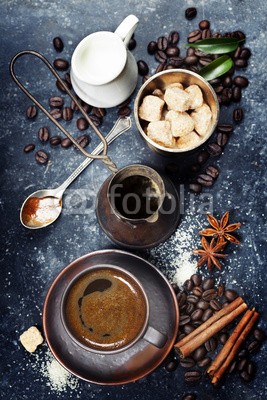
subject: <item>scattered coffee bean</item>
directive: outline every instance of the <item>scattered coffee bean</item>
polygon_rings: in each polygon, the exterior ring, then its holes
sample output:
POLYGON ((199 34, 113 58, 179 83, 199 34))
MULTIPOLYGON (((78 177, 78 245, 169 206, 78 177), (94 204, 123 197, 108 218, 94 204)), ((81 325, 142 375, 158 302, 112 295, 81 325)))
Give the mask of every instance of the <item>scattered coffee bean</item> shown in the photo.
POLYGON ((205 311, 206 310, 209 308, 209 304, 208 302, 203 300, 202 298, 197 304, 196 307, 205 311))
POLYGON ((199 299, 197 296, 193 295, 189 295, 188 297, 187 295, 187 300, 188 302, 193 304, 197 304, 199 299))
POLYGON ((238 296, 238 294, 234 291, 229 289, 224 292, 224 297, 230 302, 231 302, 237 298, 238 296))
POLYGON ((210 175, 204 174, 200 174, 199 176, 198 174, 197 181, 198 183, 205 187, 211 187, 213 184, 213 179, 210 175))
POLYGON ((174 67, 180 67, 183 63, 183 59, 179 57, 171 57, 169 60, 169 64, 174 67))
POLYGON ((38 136, 39 140, 43 143, 48 141, 50 136, 48 127, 41 127, 38 131, 38 136))
POLYGON ((51 110, 50 113, 50 114, 53 118, 57 120, 61 118, 62 118, 62 110, 58 108, 55 108, 51 110))
POLYGON ((208 301, 215 299, 217 297, 217 293, 216 289, 207 289, 209 290, 205 290, 202 295, 203 300, 208 301))
POLYGON ((55 49, 57 52, 61 52, 63 50, 64 46, 64 44, 61 38, 59 37, 55 37, 53 40, 53 45, 55 49))
POLYGON ((238 353, 238 357, 239 359, 247 357, 249 353, 248 353, 247 349, 243 349, 238 353))
POLYGON ((53 64, 55 68, 56 69, 60 71, 64 71, 68 69, 69 67, 69 63, 68 61, 64 59, 58 58, 53 61, 53 64))
POLYGON ((216 140, 217 144, 221 147, 223 147, 227 144, 228 140, 228 135, 226 133, 218 132, 216 140))
POLYGON ((180 315, 179 326, 183 326, 189 323, 191 319, 190 316, 186 315, 182 315, 181 317, 180 315))
POLYGON ((71 86, 71 82, 70 73, 66 72, 68 73, 65 73, 65 81, 69 83, 71 86))
POLYGON ((241 359, 238 363, 237 366, 238 371, 242 371, 246 368, 247 364, 247 362, 248 362, 246 358, 241 359))
POLYGON ((247 67, 248 64, 246 59, 242 58, 237 58, 239 59, 235 59, 234 62, 236 68, 243 68, 247 67))
POLYGON ((255 372, 255 364, 251 362, 248 362, 246 368, 247 373, 251 376, 253 376, 255 372))
POLYGON ((178 47, 168 47, 165 52, 168 57, 178 57, 180 53, 180 51, 178 47))
POLYGON ((228 134, 231 134, 233 131, 233 125, 229 124, 221 124, 217 126, 217 130, 220 132, 228 134))
POLYGON ((242 58, 245 59, 249 59, 251 55, 251 53, 250 49, 246 48, 243 48, 240 53, 239 56, 242 60, 242 58))
POLYGON ((199 28, 203 30, 205 29, 209 29, 210 27, 210 22, 207 20, 203 20, 199 22, 199 28))
POLYGON ((118 116, 123 117, 130 115, 131 111, 131 108, 127 106, 123 107, 120 107, 118 111, 118 116))
POLYGON ((202 190, 202 185, 198 183, 193 183, 189 185, 189 190, 192 192, 197 194, 201 192, 202 190))
POLYGON ((192 291, 194 295, 199 296, 197 297, 201 297, 203 293, 203 289, 201 287, 197 286, 198 287, 194 287, 192 291))
POLYGON ((184 377, 187 382, 195 382, 200 380, 201 376, 201 372, 199 371, 189 371, 185 373, 184 377))
POLYGON ((242 371, 240 374, 240 377, 246 382, 250 382, 252 378, 246 371, 242 371))
POLYGON ((201 320, 201 319, 203 315, 203 310, 202 310, 198 308, 199 309, 197 309, 194 311, 193 312, 191 315, 191 321, 196 321, 201 320))
POLYGON ((205 310, 202 317, 202 321, 204 322, 206 321, 213 315, 213 311, 210 309, 206 309, 208 310, 205 310))
POLYGON ((72 142, 69 138, 66 138, 62 139, 61 143, 61 147, 66 148, 66 149, 72 146, 73 143, 72 142))
POLYGON ((183 398, 181 399, 184 400, 196 400, 196 396, 193 394, 185 394, 183 398))
POLYGON ((247 78, 243 76, 236 76, 234 79, 234 84, 239 87, 244 88, 248 86, 249 82, 247 78))
POLYGON ((207 57, 208 56, 204 57, 201 57, 199 60, 199 62, 201 66, 205 66, 209 64, 213 61, 211 57, 207 57))
MULTIPOLYGON (((61 91, 61 92, 66 93, 66 89, 65 88, 62 84, 61 81, 57 80, 56 83, 57 88, 61 91)), ((71 89, 72 87, 70 83, 63 79, 62 78, 63 83, 67 86, 68 89, 71 89)))
POLYGON ((180 308, 181 307, 186 303, 187 299, 187 297, 185 293, 184 292, 180 292, 179 294, 178 292, 177 299, 178 302, 180 308))
POLYGON ((241 92, 241 88, 239 86, 235 86, 233 89, 232 93, 232 97, 234 102, 239 102, 241 99, 242 94, 241 92))
POLYGON ((35 157, 36 161, 40 164, 45 164, 47 163, 49 158, 46 152, 45 152, 41 150, 40 150, 35 153, 35 157))
POLYGON ((191 315, 195 308, 193 304, 191 303, 187 303, 186 305, 185 312, 190 315, 191 315))
POLYGON ((195 350, 192 355, 192 357, 196 362, 202 360, 204 358, 205 358, 207 351, 205 347, 203 346, 201 346, 195 350))
POLYGON ((152 41, 148 43, 147 49, 148 53, 152 55, 156 53, 155 52, 158 50, 157 43, 158 42, 152 41))
POLYGON ((184 368, 190 368, 194 367, 195 363, 196 362, 192 359, 194 358, 188 357, 180 360, 180 365, 184 368))
POLYGON ((83 136, 79 136, 76 140, 81 147, 83 148, 87 147, 90 142, 90 139, 88 135, 81 135, 83 136))
POLYGON ((184 59, 184 63, 187 65, 194 65, 198 63, 198 57, 194 55, 190 56, 188 56, 184 59))
POLYGON ((222 150, 221 146, 220 146, 216 143, 210 143, 209 145, 208 143, 207 149, 210 155, 213 157, 219 156, 222 152, 222 150))
POLYGON ((197 365, 202 368, 204 367, 208 367, 206 366, 210 365, 211 361, 211 358, 207 356, 208 357, 206 357, 203 359, 197 362, 197 365))
POLYGON ((26 111, 26 115, 28 119, 32 119, 36 117, 37 115, 37 108, 33 105, 31 106, 29 106, 26 111))
POLYGON ((228 371, 229 373, 233 373, 236 369, 237 363, 236 361, 233 361, 230 366, 229 370, 228 371))
POLYGON ((172 372, 176 370, 178 366, 178 361, 175 359, 174 359, 170 361, 166 364, 165 363, 165 368, 167 372, 172 372))
POLYGON ((183 332, 187 335, 194 331, 195 329, 192 325, 188 324, 187 324, 183 326, 183 332))
POLYGON ((215 279, 211 277, 212 278, 208 278, 203 281, 202 286, 203 290, 208 290, 214 288, 215 283, 215 279))
POLYGON ((218 311, 222 308, 221 304, 215 299, 214 299, 210 301, 210 306, 213 310, 218 311))
POLYGON ((57 146, 57 145, 61 144, 61 140, 62 140, 60 136, 52 136, 49 141, 51 146, 57 146))
POLYGON ((243 120, 244 112, 243 114, 243 109, 241 108, 238 108, 234 109, 233 113, 233 117, 234 121, 238 123, 242 121, 243 120))
POLYGON ((73 111, 70 107, 66 107, 63 109, 62 116, 65 121, 69 121, 72 120, 73 116, 73 111))
POLYGON ((187 8, 185 11, 185 18, 189 20, 191 20, 195 18, 197 14, 197 9, 194 7, 189 7, 191 8, 187 8))
POLYGON ((222 304, 222 308, 223 308, 227 307, 230 303, 227 301, 226 301, 222 304))
POLYGON ((164 36, 160 36, 157 40, 157 45, 158 49, 164 51, 166 50, 168 45, 168 41, 166 37, 164 36))
POLYGON ((190 279, 191 279, 192 283, 193 281, 194 286, 200 286, 202 282, 202 276, 198 274, 193 274, 190 279))
POLYGON ((96 126, 100 126, 102 122, 102 118, 100 118, 97 116, 93 114, 91 116, 90 114, 90 119, 94 124, 96 126))
POLYGON ((81 118, 78 118, 76 122, 77 128, 81 131, 86 130, 88 128, 89 124, 87 120, 83 117, 79 117, 81 118))
POLYGON ((97 107, 93 107, 92 109, 92 113, 99 118, 103 118, 106 114, 106 109, 104 108, 97 107))
POLYGON ((179 41, 179 33, 176 31, 171 31, 168 36, 168 44, 172 46, 176 45, 179 41))
POLYGON ((148 74, 149 70, 148 66, 146 62, 142 60, 141 60, 137 61, 137 63, 138 71, 139 75, 144 76, 148 74))
POLYGON ((247 350, 248 348, 249 353, 253 353, 257 351, 258 350, 260 346, 260 342, 256 340, 254 341, 253 341, 248 345, 247 350))
POLYGON ((217 291, 218 297, 222 296, 225 290, 225 288, 224 284, 220 284, 219 286, 218 284, 217 291))
MULTIPOLYGON (((204 29, 202 32, 202 39, 207 39, 211 37, 212 35, 210 29, 204 29)), ((211 61, 214 59, 210 58, 211 61)))
POLYGON ((207 167, 205 173, 206 171, 206 174, 211 176, 214 180, 215 179, 218 177, 219 173, 219 169, 217 167, 213 166, 212 167, 211 165, 207 167))
POLYGON ((228 335, 225 333, 220 333, 219 336, 219 342, 223 345, 225 344, 228 339, 228 335))
POLYGON ((198 30, 197 30, 190 32, 188 36, 188 43, 193 43, 200 39, 201 39, 202 35, 202 32, 198 30))
POLYGON ((204 345, 207 351, 207 352, 211 352, 215 350, 217 347, 217 342, 216 338, 213 337, 211 338, 210 339, 206 341, 204 345))
POLYGON ((194 286, 192 281, 190 280, 192 279, 188 279, 184 282, 183 286, 185 290, 190 291, 193 289, 193 285, 194 286))
POLYGON ((156 59, 159 63, 166 62, 167 58, 167 56, 165 52, 161 50, 159 50, 155 53, 155 57, 156 59))
POLYGON ((49 103, 50 107, 55 107, 59 108, 63 106, 64 104, 64 100, 63 98, 58 96, 54 96, 49 99, 49 103))
POLYGON ((33 144, 29 144, 25 146, 23 150, 24 150, 25 153, 29 153, 33 151, 35 149, 35 145, 33 144))
POLYGON ((133 38, 131 38, 128 44, 128 48, 131 52, 136 46, 136 44, 137 44, 135 39, 133 38))
POLYGON ((253 334, 255 338, 256 339, 261 342, 265 340, 266 336, 265 332, 261 329, 259 328, 255 328, 253 332, 253 334))

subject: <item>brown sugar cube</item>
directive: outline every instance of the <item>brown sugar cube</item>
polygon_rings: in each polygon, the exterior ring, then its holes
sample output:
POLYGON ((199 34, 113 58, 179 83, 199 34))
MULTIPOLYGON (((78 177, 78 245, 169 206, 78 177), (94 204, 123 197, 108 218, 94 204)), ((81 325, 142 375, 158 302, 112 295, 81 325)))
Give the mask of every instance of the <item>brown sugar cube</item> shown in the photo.
POLYGON ((171 132, 174 137, 180 137, 184 136, 188 134, 194 130, 194 122, 187 112, 178 112, 171 110, 166 115, 166 120, 170 122, 171 126, 171 132))
POLYGON ((195 110, 191 113, 191 117, 194 121, 195 125, 195 129, 198 134, 202 136, 206 135, 209 129, 212 117, 212 113, 208 105, 207 104, 203 104, 203 105, 195 110))
POLYGON ((156 96, 163 100, 164 102, 164 93, 159 89, 155 89, 152 93, 152 95, 156 96))
POLYGON ((191 109, 195 109, 203 105, 203 95, 201 90, 198 85, 189 85, 185 90, 189 95, 189 108, 191 109))
POLYGON ((145 96, 141 105, 139 108, 139 117, 144 120, 149 121, 159 121, 161 118, 161 116, 164 104, 164 101, 160 98, 158 96, 148 95, 149 96, 145 96))
POLYGON ((177 87, 183 90, 184 88, 182 84, 183 83, 178 82, 174 82, 176 83, 173 83, 169 85, 168 85, 166 89, 168 88, 177 87))
POLYGON ((147 129, 147 134, 150 139, 159 144, 165 147, 174 147, 175 145, 175 140, 171 133, 170 123, 167 121, 155 121, 149 123, 147 129))
POLYGON ((189 102, 190 98, 188 93, 178 87, 174 86, 176 87, 167 87, 167 88, 164 95, 164 99, 169 109, 171 110, 183 112, 189 109, 189 102))
POLYGON ((176 142, 178 148, 187 148, 195 146, 197 146, 201 139, 198 134, 194 131, 191 132, 185 136, 178 138, 176 142))
POLYGON ((33 352, 36 350, 37 346, 43 343, 43 338, 41 334, 38 329, 34 326, 33 326, 28 329, 28 330, 24 332, 20 335, 20 339, 21 343, 27 351, 32 352, 33 352))

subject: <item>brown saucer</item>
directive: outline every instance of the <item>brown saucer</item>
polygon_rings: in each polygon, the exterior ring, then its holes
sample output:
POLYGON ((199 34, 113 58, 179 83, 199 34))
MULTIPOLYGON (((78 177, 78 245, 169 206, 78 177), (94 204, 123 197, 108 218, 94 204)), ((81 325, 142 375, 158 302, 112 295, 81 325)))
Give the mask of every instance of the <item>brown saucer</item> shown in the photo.
POLYGON ((157 221, 152 223, 149 223, 145 221, 137 224, 135 228, 119 219, 113 212, 108 201, 107 193, 109 183, 112 178, 112 175, 104 183, 100 189, 97 197, 96 212, 99 224, 108 237, 115 243, 122 247, 133 249, 145 249, 153 247, 165 241, 173 234, 177 227, 180 219, 180 207, 179 196, 172 182, 165 177, 162 177, 165 186, 166 194, 164 201, 160 210, 159 211, 159 217, 157 221), (172 208, 172 203, 177 206, 172 210, 172 208), (171 210, 173 211, 169 213, 166 211, 171 210))
POLYGON ((118 385, 138 380, 150 373, 161 364, 172 348, 175 341, 178 329, 179 313, 175 294, 170 284, 161 272, 150 263, 139 257, 121 250, 101 250, 86 255, 72 262, 59 274, 52 284, 46 297, 43 310, 43 323, 46 340, 53 354, 63 367, 76 376, 89 382, 106 385, 118 385), (149 323, 167 336, 167 343, 160 349, 141 339, 129 349, 116 354, 100 355, 84 349, 71 340, 64 327, 61 320, 60 311, 62 296, 70 280, 91 266, 98 265, 118 266, 135 275, 143 286, 148 298, 150 309, 149 323))

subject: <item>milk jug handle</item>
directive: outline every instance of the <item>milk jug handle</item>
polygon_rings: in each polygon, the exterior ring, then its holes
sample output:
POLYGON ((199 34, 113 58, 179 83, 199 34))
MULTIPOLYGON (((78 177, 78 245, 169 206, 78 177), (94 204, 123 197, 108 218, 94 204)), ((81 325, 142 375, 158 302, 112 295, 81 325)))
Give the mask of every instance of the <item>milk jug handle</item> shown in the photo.
POLYGON ((121 38, 125 45, 126 46, 127 46, 136 28, 139 21, 139 19, 134 15, 128 15, 121 23, 115 31, 114 33, 115 33, 121 38))

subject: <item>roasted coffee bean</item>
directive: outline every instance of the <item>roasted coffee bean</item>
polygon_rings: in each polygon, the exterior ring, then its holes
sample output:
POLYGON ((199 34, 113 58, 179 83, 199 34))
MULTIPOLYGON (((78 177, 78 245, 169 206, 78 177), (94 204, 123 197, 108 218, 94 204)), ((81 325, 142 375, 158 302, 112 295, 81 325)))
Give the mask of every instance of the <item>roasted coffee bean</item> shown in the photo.
POLYGON ((252 378, 247 372, 248 371, 243 371, 240 373, 240 377, 246 382, 250 382, 252 378))
POLYGON ((128 44, 128 48, 131 52, 136 46, 136 44, 137 44, 135 39, 133 38, 131 38, 128 44))
POLYGON ((219 169, 217 167, 213 166, 212 167, 211 165, 207 167, 205 173, 206 171, 206 174, 211 176, 214 180, 215 179, 218 177, 219 173, 219 169))
POLYGON ((210 155, 209 154, 207 150, 204 150, 200 152, 197 158, 198 163, 203 164, 207 161, 210 155))
POLYGON ((38 131, 38 137, 41 142, 43 142, 43 143, 48 141, 50 136, 48 127, 41 127, 38 131))
POLYGON ((194 55, 190 56, 188 56, 184 59, 184 63, 187 65, 194 65, 198 63, 198 57, 194 55))
POLYGON ((223 147, 227 144, 228 140, 228 135, 224 133, 220 132, 218 132, 216 139, 216 141, 219 146, 223 147))
POLYGON ((201 368, 208 366, 211 362, 211 358, 209 357, 205 357, 204 359, 197 362, 197 365, 201 368))
POLYGON ((246 35, 241 31, 235 31, 231 34, 234 35, 231 37, 234 37, 240 40, 244 40, 246 39, 246 35))
POLYGON ((225 290, 225 288, 224 284, 219 284, 221 285, 218 285, 217 289, 217 293, 218 297, 222 296, 225 290))
POLYGON ((238 362, 234 361, 230 364, 230 367, 228 371, 230 373, 234 372, 236 369, 237 363, 238 362))
POLYGON ((209 81, 209 83, 213 86, 217 86, 217 85, 221 84, 221 79, 220 78, 216 78, 214 79, 209 81))
POLYGON ((243 114, 243 109, 241 108, 238 108, 234 109, 233 113, 233 117, 234 121, 238 123, 242 121, 243 120, 244 112, 243 114))
POLYGON ((202 190, 202 185, 198 183, 191 183, 189 186, 190 193, 191 192, 197 194, 201 192, 202 190))
POLYGON ((204 174, 200 174, 199 176, 198 174, 197 181, 198 183, 205 187, 210 187, 212 186, 214 182, 213 183, 213 179, 210 175, 204 174))
POLYGON ((241 359, 238 363, 237 366, 238 371, 243 371, 246 367, 248 362, 246 358, 241 359))
POLYGON ((168 47, 165 52, 168 57, 178 57, 180 53, 180 51, 178 47, 168 47))
POLYGON ((149 43, 147 47, 147 52, 152 55, 156 53, 155 52, 158 50, 157 43, 158 42, 153 41, 149 42, 149 43))
POLYGON ((199 299, 197 296, 193 295, 189 295, 188 297, 187 295, 187 302, 194 304, 197 304, 199 299))
MULTIPOLYGON (((62 84, 61 81, 57 80, 56 83, 57 88, 61 91, 61 92, 66 93, 66 90, 62 84)), ((62 78, 63 83, 67 86, 68 89, 71 89, 72 87, 70 83, 63 79, 62 78)))
POLYGON ((233 125, 229 124, 221 124, 217 126, 217 130, 220 132, 230 134, 233 132, 233 125))
POLYGON ((164 50, 166 50, 168 45, 168 41, 166 37, 164 36, 160 36, 157 40, 157 44, 158 50, 166 51, 164 50))
POLYGON ((217 290, 215 289, 208 289, 204 291, 202 295, 202 298, 207 301, 210 301, 216 298, 217 296, 217 290))
POLYGON ((247 373, 251 376, 253 376, 255 372, 255 364, 251 362, 248 362, 246 368, 247 373))
POLYGON ((196 307, 205 311, 206 310, 209 308, 209 304, 208 302, 203 300, 202 298, 196 305, 196 307))
POLYGON ((207 20, 203 20, 199 22, 199 28, 203 30, 204 29, 209 29, 210 27, 210 22, 207 20))
POLYGON ((241 86, 239 87, 244 88, 248 86, 249 82, 247 78, 243 76, 236 76, 233 81, 236 86, 241 86))
POLYGON ((180 67, 183 63, 183 59, 179 57, 173 57, 169 58, 169 64, 174 67, 180 67))
POLYGON ((215 93, 219 94, 223 92, 224 88, 222 84, 217 86, 214 88, 215 93))
POLYGON ((213 61, 212 58, 205 56, 207 57, 201 57, 199 60, 200 65, 204 66, 208 65, 213 61))
POLYGON ((202 296, 203 290, 201 287, 197 286, 193 288, 192 293, 197 296, 200 297, 202 296))
POLYGON ((213 315, 213 311, 210 309, 206 309, 208 310, 205 310, 202 317, 202 321, 204 322, 206 321, 213 315))
POLYGON ((76 139, 76 140, 79 145, 83 148, 87 147, 90 142, 90 139, 88 135, 82 135, 80 136, 76 139))
POLYGON ((155 73, 161 72, 161 71, 165 70, 167 66, 166 62, 162 62, 164 63, 160 63, 157 67, 155 71, 155 73))
POLYGON ((233 290, 228 289, 228 291, 227 289, 224 293, 224 297, 230 302, 231 302, 237 298, 238 296, 238 294, 233 290))
POLYGON ((238 353, 238 357, 239 359, 247 357, 249 354, 247 349, 243 349, 238 353))
POLYGON ((210 339, 206 341, 204 345, 207 351, 207 352, 211 352, 215 350, 217 347, 217 339, 213 337, 211 338, 210 339))
POLYGON ((146 62, 142 60, 138 60, 137 63, 138 71, 139 75, 144 76, 148 74, 149 70, 148 66, 146 62))
POLYGON ((57 120, 62 118, 62 110, 58 108, 55 108, 50 111, 50 115, 55 119, 57 120))
POLYGON ((202 310, 198 308, 199 309, 197 309, 194 311, 193 312, 191 315, 191 321, 196 321, 201 320, 201 319, 203 315, 203 310, 202 310))
POLYGON ((68 61, 64 59, 58 58, 53 61, 53 66, 54 64, 55 69, 62 71, 64 71, 68 69, 69 67, 69 63, 68 61))
POLYGON ((186 303, 187 299, 186 293, 185 292, 181 292, 177 294, 177 299, 179 306, 180 307, 181 307, 186 303))
POLYGON ((242 58, 237 58, 239 59, 235 59, 234 62, 236 68, 243 68, 247 67, 247 63, 248 64, 246 59, 242 58))
POLYGON ((190 279, 191 279, 195 287, 196 286, 200 286, 202 282, 202 276, 199 274, 193 274, 190 279))
POLYGON ((196 362, 192 359, 194 358, 188 357, 180 360, 180 365, 184 368, 190 368, 194 367, 195 363, 196 362))
POLYGON ((240 53, 239 57, 242 59, 249 59, 251 55, 251 53, 250 49, 246 48, 243 48, 240 53))
POLYGON ((216 143, 210 143, 209 145, 208 143, 207 149, 210 155, 213 157, 219 156, 222 152, 222 150, 221 146, 220 146, 216 143))
POLYGON ((198 50, 191 47, 188 47, 186 51, 186 56, 192 56, 197 55, 195 54, 198 50))
POLYGON ((190 291, 192 290, 194 286, 193 282, 189 279, 188 279, 184 282, 183 286, 185 290, 190 291))
POLYGON ((166 62, 167 58, 167 56, 165 52, 161 50, 158 50, 155 54, 155 58, 159 63, 166 62))
POLYGON ((54 96, 49 99, 49 104, 51 107, 55 107, 59 108, 63 106, 64 104, 64 99, 58 96, 54 96))
POLYGON ((258 350, 260 346, 260 342, 256 340, 254 341, 253 341, 248 345, 247 350, 248 348, 249 353, 253 353, 257 351, 258 350))
POLYGON ((185 394, 183 398, 181 399, 184 400, 196 400, 196 396, 193 394, 185 394))
POLYGON ((94 124, 94 125, 98 127, 99 126, 100 126, 102 122, 102 118, 97 117, 96 115, 92 114, 91 116, 90 114, 90 119, 94 124))
POLYGON ((230 303, 227 301, 222 304, 222 308, 223 308, 227 307, 230 303))
POLYGON ((188 66, 187 69, 193 72, 198 73, 199 70, 197 66, 195 65, 190 65, 192 66, 188 66))
POLYGON ((228 335, 225 333, 220 333, 218 338, 220 343, 223 345, 227 342, 228 338, 228 335))
POLYGON ((26 115, 28 119, 32 119, 36 117, 37 115, 37 108, 33 105, 31 106, 29 106, 26 111, 26 115))
POLYGON ((99 118, 103 118, 106 114, 106 109, 104 108, 97 107, 93 107, 92 109, 92 113, 99 118))
POLYGON ((179 287, 176 283, 172 283, 171 285, 175 293, 178 294, 180 292, 180 288, 179 287))
POLYGON ((188 43, 193 43, 200 39, 201 39, 202 35, 202 32, 198 30, 197 30, 190 32, 188 36, 188 43))
POLYGON ((174 359, 170 361, 166 364, 165 365, 165 370, 168 372, 172 372, 176 370, 178 366, 178 361, 175 359, 174 359))
POLYGON ((242 94, 241 92, 241 88, 238 86, 234 86, 232 92, 232 98, 234 102, 239 102, 241 99, 242 94))
POLYGON ((192 325, 188 324, 187 324, 183 326, 183 332, 187 335, 194 331, 195 329, 192 325))
POLYGON ((127 106, 123 106, 125 107, 120 107, 118 111, 118 116, 123 117, 130 115, 131 111, 131 108, 127 106))
POLYGON ((179 33, 176 31, 171 31, 168 36, 168 40, 167 38, 168 44, 172 46, 177 44, 179 41, 179 33))
POLYGON ((182 315, 181 317, 180 315, 179 326, 183 326, 189 323, 191 319, 190 316, 186 315, 182 315))
POLYGON ((187 382, 195 382, 200 380, 201 376, 201 375, 200 371, 189 371, 185 373, 184 377, 187 382))
POLYGON ((40 150, 35 153, 35 157, 36 161, 40 164, 45 164, 47 163, 49 158, 47 153, 42 150, 40 150))
POLYGON ((61 140, 62 140, 60 136, 52 136, 49 141, 51 146, 57 146, 57 145, 61 144, 61 140))
POLYGON ((204 358, 205 358, 207 352, 204 346, 201 346, 195 350, 192 355, 192 357, 196 362, 202 360, 204 358))
POLYGON ((64 46, 64 44, 61 38, 59 37, 55 37, 53 40, 53 45, 55 49, 57 52, 61 52, 63 50, 64 46))
POLYGON ((211 277, 212 278, 208 278, 203 281, 202 286, 203 290, 208 290, 214 288, 215 283, 215 279, 211 277))
POLYGON ((74 111, 79 111, 79 109, 76 103, 72 100, 71 99, 70 108, 74 111))
POLYGON ((32 152, 35 148, 35 145, 33 144, 29 144, 25 146, 23 150, 24 150, 25 154, 26 153, 32 152))
POLYGON ((197 9, 194 7, 189 7, 191 8, 187 8, 185 11, 185 18, 189 20, 191 20, 195 18, 197 14, 197 9))
POLYGON ((202 326, 202 321, 193 321, 192 323, 195 328, 196 326, 196 328, 200 326, 201 324, 202 326))
POLYGON ((232 86, 232 78, 229 76, 227 76, 223 79, 222 84, 224 88, 228 88, 232 86))
POLYGON ((65 121, 69 121, 72 120, 73 116, 73 111, 70 107, 66 107, 63 109, 62 116, 65 121))
POLYGON ((192 313, 195 309, 194 304, 190 303, 187 303, 186 305, 185 312, 190 315, 192 314, 192 313))
POLYGON ((88 114, 92 111, 93 107, 90 105, 84 102, 81 102, 81 105, 84 111, 88 114))
POLYGON ((211 31, 209 30, 211 29, 204 29, 202 32, 202 39, 206 39, 211 37, 212 35, 211 31))
POLYGON ((253 334, 255 338, 256 339, 261 342, 262 341, 264 341, 266 337, 266 336, 265 332, 261 329, 259 328, 255 328, 253 332, 253 334))
POLYGON ((72 142, 69 138, 66 138, 62 139, 61 143, 61 147, 66 148, 67 148, 71 147, 73 143, 72 142))
POLYGON ((213 310, 218 311, 222 308, 221 304, 215 299, 214 299, 210 301, 210 306, 213 310))
POLYGON ((76 122, 77 128, 81 131, 86 130, 88 128, 89 124, 87 120, 85 118, 81 117, 79 118, 78 118, 76 122))
POLYGON ((240 46, 238 46, 234 53, 233 58, 234 59, 242 58, 240 57, 242 49, 240 46))
POLYGON ((68 72, 64 74, 66 75, 63 77, 65 77, 65 81, 67 81, 71 86, 71 80, 70 75, 68 72))

